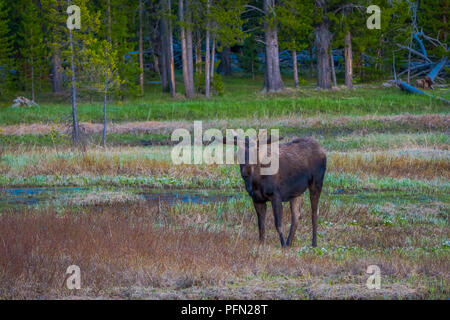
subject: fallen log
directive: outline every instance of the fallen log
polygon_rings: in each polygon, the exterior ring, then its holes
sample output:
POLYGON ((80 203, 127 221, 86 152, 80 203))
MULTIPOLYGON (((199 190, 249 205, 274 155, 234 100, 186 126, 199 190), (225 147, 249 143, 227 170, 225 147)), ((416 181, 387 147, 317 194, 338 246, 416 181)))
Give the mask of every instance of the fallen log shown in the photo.
POLYGON ((427 58, 428 58, 428 56, 424 45, 422 40, 420 39, 419 39, 418 35, 424 35, 421 33, 415 33, 413 37, 417 41, 419 45, 423 55, 427 58))
POLYGON ((446 64, 447 62, 447 57, 444 57, 431 71, 431 72, 426 75, 434 82, 434 80, 446 64))
POLYGON ((403 49, 405 49, 418 56, 426 60, 427 62, 432 63, 432 62, 428 57, 424 55, 420 52, 416 50, 403 45, 397 44, 397 46, 403 49))
POLYGON ((434 98, 445 102, 449 104, 450 104, 450 101, 443 98, 434 96, 423 91, 422 91, 415 87, 403 81, 399 80, 397 82, 397 86, 399 86, 402 90, 415 94, 425 95, 431 98, 434 98))

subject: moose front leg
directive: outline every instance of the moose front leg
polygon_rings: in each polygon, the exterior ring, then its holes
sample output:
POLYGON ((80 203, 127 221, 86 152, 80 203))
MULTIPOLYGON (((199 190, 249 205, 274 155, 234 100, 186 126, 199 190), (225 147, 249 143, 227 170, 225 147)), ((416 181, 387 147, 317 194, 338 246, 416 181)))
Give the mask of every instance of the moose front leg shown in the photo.
POLYGON ((259 241, 264 244, 265 234, 265 227, 266 213, 266 209, 267 207, 265 202, 253 202, 257 215, 258 219, 259 237, 259 241))
POLYGON ((283 247, 285 247, 285 243, 284 238, 282 232, 282 217, 283 211, 281 198, 279 196, 275 196, 272 201, 272 206, 274 217, 275 226, 277 231, 278 232, 282 248, 283 247))

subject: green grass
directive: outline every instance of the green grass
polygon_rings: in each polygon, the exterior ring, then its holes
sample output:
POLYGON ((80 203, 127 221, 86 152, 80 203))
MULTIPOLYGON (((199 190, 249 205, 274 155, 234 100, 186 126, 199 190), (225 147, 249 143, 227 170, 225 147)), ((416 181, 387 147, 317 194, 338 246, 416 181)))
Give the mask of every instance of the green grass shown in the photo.
MULTIPOLYGON (((280 116, 293 114, 307 116, 324 114, 333 115, 356 115, 377 114, 389 115, 407 112, 413 114, 436 113, 448 112, 448 107, 446 103, 423 96, 412 95, 402 92, 396 88, 356 88, 352 90, 328 91, 315 90, 310 87, 273 95, 264 95, 260 93, 262 85, 261 80, 253 81, 247 78, 231 78, 226 80, 227 92, 224 96, 207 99, 200 97, 188 101, 183 98, 171 99, 168 95, 161 92, 159 86, 148 87, 145 97, 126 101, 122 104, 114 102, 108 107, 108 119, 115 122, 157 120, 181 120, 247 118, 280 116)), ((43 122, 70 122, 71 108, 69 102, 61 103, 52 103, 48 101, 42 101, 39 108, 0 108, 0 125, 43 122)), ((80 121, 95 122, 102 122, 103 116, 103 107, 100 103, 80 103, 78 107, 78 116, 80 121)), ((450 93, 439 93, 449 99, 450 93)))

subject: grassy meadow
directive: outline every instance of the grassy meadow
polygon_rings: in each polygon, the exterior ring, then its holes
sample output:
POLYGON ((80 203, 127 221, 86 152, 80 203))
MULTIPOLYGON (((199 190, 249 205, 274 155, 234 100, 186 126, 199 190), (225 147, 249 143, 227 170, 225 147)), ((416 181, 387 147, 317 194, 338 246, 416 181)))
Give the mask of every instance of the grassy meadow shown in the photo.
MULTIPOLYGON (((108 149, 101 148, 102 104, 83 101, 79 107, 82 135, 81 147, 71 148, 70 129, 70 105, 62 98, 43 97, 39 108, 10 109, 4 100, 0 106, 0 299, 89 298, 150 299, 448 299, 450 295, 450 167, 449 106, 441 101, 409 94, 377 84, 359 85, 352 90, 340 89, 327 92, 315 89, 313 84, 275 94, 261 95, 261 79, 225 78, 226 92, 223 97, 184 99, 181 95, 173 100, 157 86, 149 87, 144 97, 113 103, 108 108, 108 149), (320 205, 318 248, 311 248, 311 219, 308 194, 304 194, 300 221, 293 247, 281 250, 270 211, 267 218, 267 239, 265 245, 259 245, 256 217, 251 200, 245 192, 237 165, 172 165, 170 155, 172 146, 171 133, 176 128, 192 129, 193 120, 203 120, 203 128, 278 128, 285 141, 301 136, 314 136, 327 150, 328 164, 320 205), (22 203, 14 200, 17 190, 36 190, 42 188, 52 195, 41 201, 22 203), (66 268, 73 263, 81 268, 82 289, 74 291, 66 288, 66 268), (167 195, 197 194, 214 200, 202 202, 148 198, 154 192, 167 195), (381 271, 381 290, 369 290, 366 286, 368 265, 378 265, 381 271)), ((290 219, 289 204, 284 205, 283 229, 287 233, 290 219)), ((449 91, 435 89, 434 94, 450 99, 449 91)))

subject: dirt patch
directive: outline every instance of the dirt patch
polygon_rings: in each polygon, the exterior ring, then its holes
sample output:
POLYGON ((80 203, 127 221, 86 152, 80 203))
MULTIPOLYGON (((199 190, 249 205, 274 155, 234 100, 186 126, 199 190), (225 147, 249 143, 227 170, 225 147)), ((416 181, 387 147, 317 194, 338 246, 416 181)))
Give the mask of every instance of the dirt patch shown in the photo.
POLYGON ((384 285, 379 289, 370 290, 363 284, 351 284, 331 285, 320 282, 313 283, 312 280, 298 279, 278 279, 270 281, 252 280, 226 286, 207 287, 169 288, 157 288, 151 287, 135 286, 128 288, 116 288, 109 290, 107 294, 101 294, 97 296, 84 295, 80 296, 68 296, 62 299, 72 300, 85 299, 137 299, 160 300, 210 299, 225 300, 292 300, 315 299, 350 299, 354 300, 371 299, 421 299, 423 296, 423 288, 412 288, 408 285, 396 283, 394 284, 384 285))
MULTIPOLYGON (((386 116, 375 116, 371 115, 356 117, 347 116, 341 117, 295 117, 252 119, 214 120, 203 121, 204 128, 217 128, 222 129, 234 127, 274 127, 281 126, 310 128, 324 126, 344 126, 351 122, 366 121, 394 122, 400 125, 405 124, 433 129, 446 128, 450 127, 450 116, 437 114, 418 115, 402 114, 404 115, 386 116)), ((117 123, 108 124, 108 132, 121 134, 134 132, 145 133, 170 133, 177 128, 181 128, 192 129, 193 122, 181 121, 146 121, 142 122, 135 122, 117 123)), ((6 135, 44 134, 48 134, 52 129, 65 134, 70 133, 71 129, 69 125, 61 124, 39 124, 26 124, 18 125, 0 126, 0 133, 6 135)), ((103 129, 103 124, 99 123, 81 122, 80 127, 81 131, 87 134, 101 133, 103 129)))
MULTIPOLYGON (((133 132, 148 133, 160 133, 169 132, 176 128, 182 128, 186 127, 189 128, 189 125, 181 122, 167 122, 148 121, 144 122, 132 122, 120 124, 108 124, 108 133, 118 133, 120 134, 133 132)), ((69 134, 71 131, 71 127, 63 124, 24 124, 20 125, 0 126, 0 132, 5 135, 47 134, 54 130, 61 134, 69 134)), ((94 134, 103 132, 103 124, 86 122, 82 122, 78 125, 80 126, 80 131, 86 134, 94 134)))
POLYGON ((382 285, 380 289, 368 289, 366 285, 362 284, 339 284, 331 285, 323 283, 318 283, 306 289, 309 294, 311 299, 357 299, 357 300, 364 299, 420 299, 422 295, 421 289, 419 288, 415 289, 403 284, 393 283, 395 284, 382 285))

